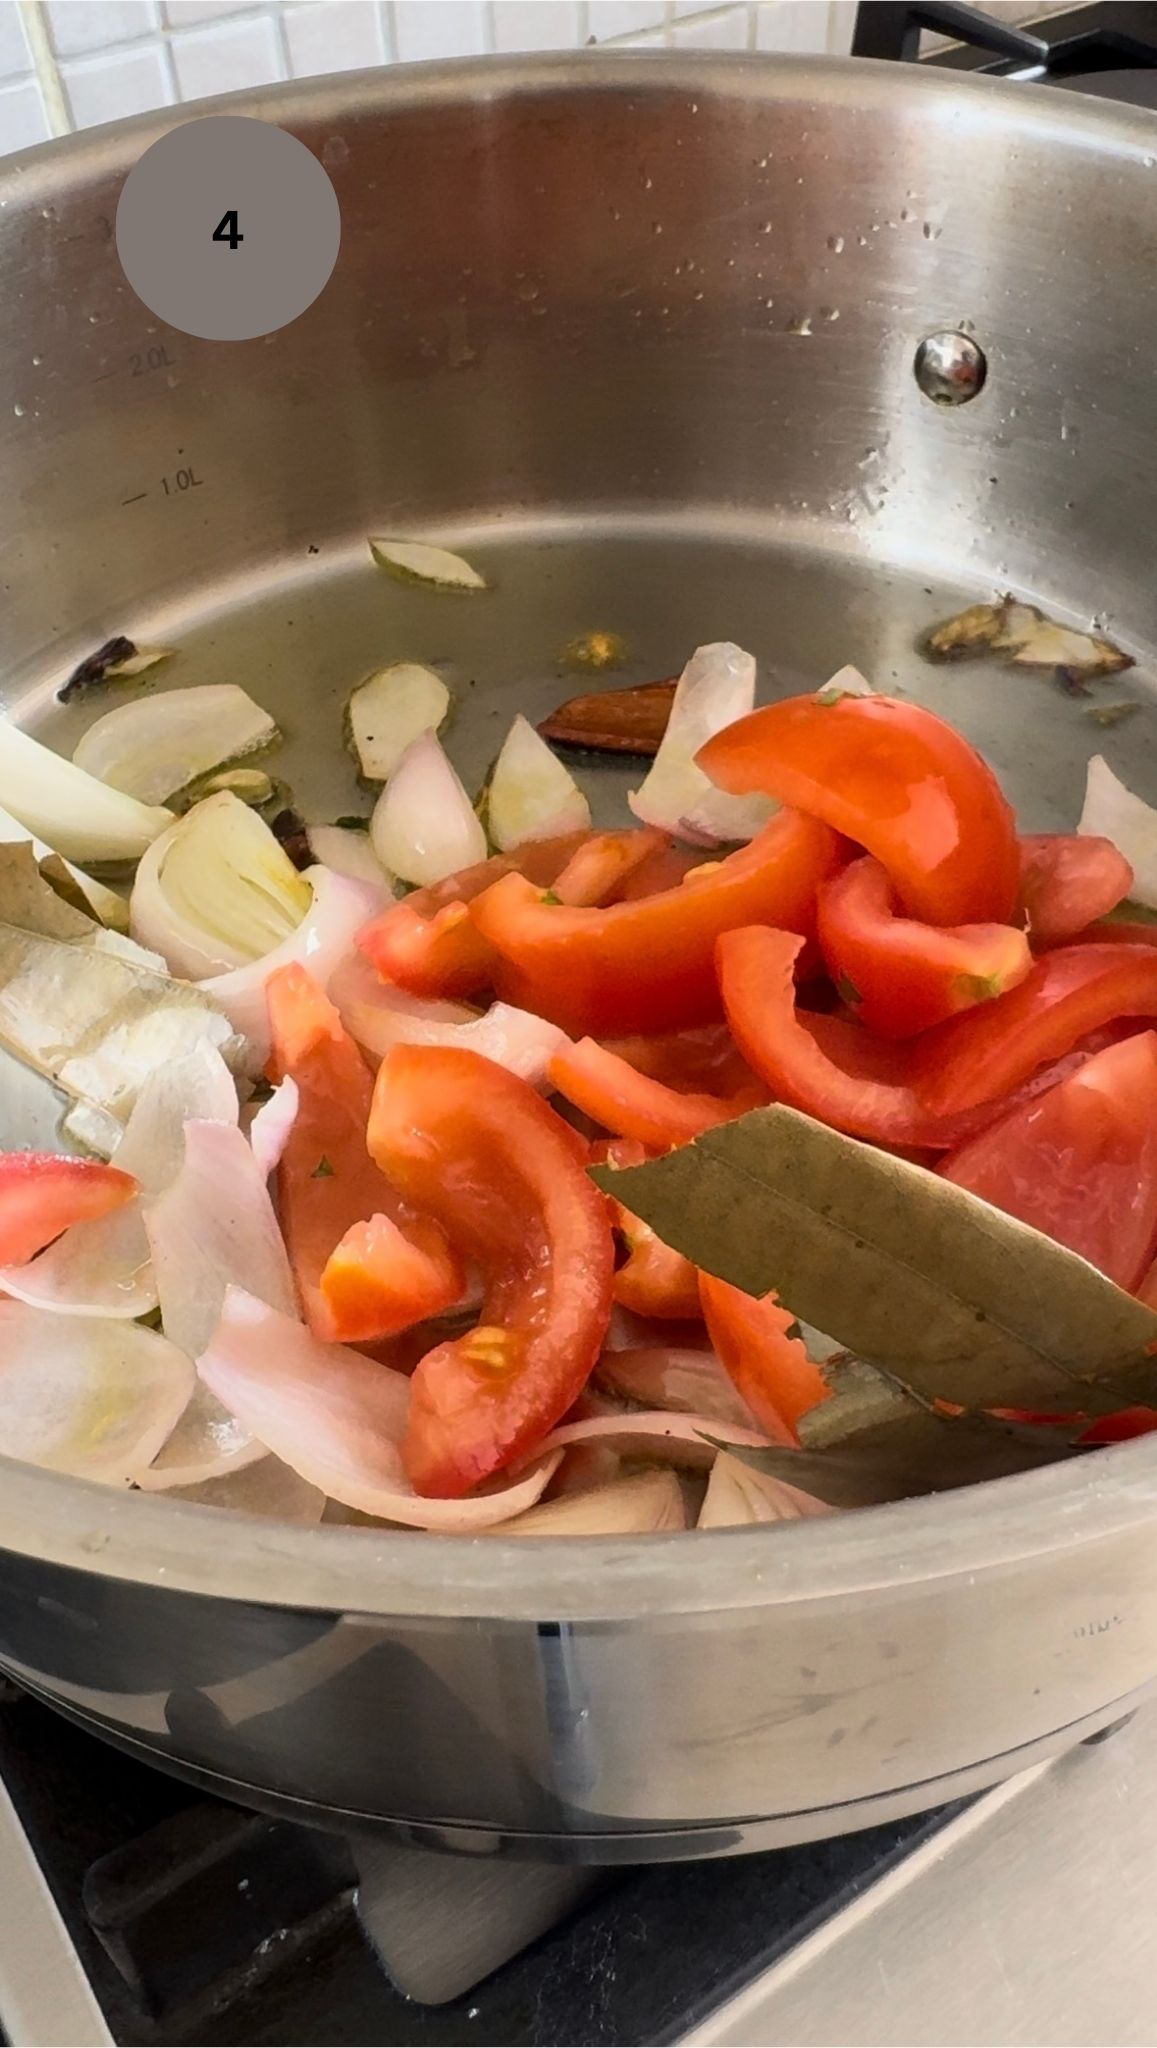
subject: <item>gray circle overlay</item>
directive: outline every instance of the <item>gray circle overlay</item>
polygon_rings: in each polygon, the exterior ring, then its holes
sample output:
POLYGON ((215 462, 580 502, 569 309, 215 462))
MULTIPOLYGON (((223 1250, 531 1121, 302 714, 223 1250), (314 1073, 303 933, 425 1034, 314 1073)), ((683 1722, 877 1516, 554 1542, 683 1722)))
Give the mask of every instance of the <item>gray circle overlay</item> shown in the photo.
POLYGON ((121 265, 134 292, 155 315, 178 330, 206 340, 244 340, 273 333, 302 314, 327 283, 338 255, 342 227, 337 199, 325 169, 301 141, 265 121, 239 116, 211 116, 184 123, 153 144, 131 170, 122 189, 116 214, 116 242, 121 265))

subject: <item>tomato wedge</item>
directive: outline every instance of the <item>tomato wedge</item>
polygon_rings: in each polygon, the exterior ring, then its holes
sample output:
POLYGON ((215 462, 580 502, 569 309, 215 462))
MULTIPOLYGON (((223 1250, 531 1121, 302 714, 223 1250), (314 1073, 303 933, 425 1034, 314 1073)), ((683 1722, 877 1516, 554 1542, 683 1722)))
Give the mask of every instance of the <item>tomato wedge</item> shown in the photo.
POLYGON ((762 790, 827 823, 871 852, 886 868, 905 912, 928 923, 952 926, 1012 919, 1019 882, 1019 855, 1013 814, 987 764, 958 732, 926 708, 884 696, 842 696, 828 703, 814 696, 794 697, 753 712, 710 739, 695 759, 720 787, 734 793, 762 790))
POLYGON ((993 923, 941 928, 903 917, 885 867, 869 855, 853 863, 821 886, 818 908, 820 942, 833 980, 858 1019, 885 1038, 907 1038, 1018 985, 1032 969, 1032 957, 1024 931, 993 923))
POLYGON ((1120 1018, 1157 1017, 1157 952, 1138 946, 1107 943, 1062 948, 1045 955, 1019 987, 975 1012, 953 1019, 925 1035, 913 1054, 912 1081, 928 1111, 949 1116, 1007 1094, 1046 1061, 1063 1055, 1080 1039, 1120 1018))
POLYGON ((759 926, 724 934, 717 944, 717 960, 723 1001, 735 1040, 749 1065, 764 1079, 774 1097, 852 1135, 898 1146, 921 1146, 939 1141, 936 1124, 923 1107, 907 1077, 908 1055, 904 1050, 872 1039, 863 1027, 843 1019, 797 1011, 793 970, 803 942, 792 935, 759 926))
POLYGON ((483 1275, 485 1291, 479 1327, 428 1352, 416 1369, 403 1458, 416 1490, 436 1497, 457 1497, 532 1451, 581 1393, 606 1336, 612 1300, 615 1250, 606 1203, 585 1172, 586 1146, 528 1084, 470 1051, 409 1045, 390 1048, 379 1070, 369 1128, 370 1149, 379 1166, 410 1201, 432 1214, 483 1275))
POLYGON ((736 1047, 727 1024, 721 1021, 685 1031, 635 1035, 604 1041, 607 1048, 640 1072, 674 1089, 732 1095, 751 1085, 754 1076, 736 1047))
POLYGON ((1011 1114, 953 1154, 939 1168, 943 1176, 1078 1253, 1128 1292, 1140 1285, 1157 1247, 1157 1035, 1148 1030, 1107 1048, 1041 1097, 1011 1114))
POLYGON ((137 1182, 130 1173, 96 1160, 30 1152, 0 1153, 0 1266, 24 1265, 73 1224, 101 1218, 130 1202, 137 1192, 137 1182))
POLYGON ((505 874, 523 873, 539 887, 548 887, 592 835, 584 831, 548 841, 534 842, 505 855, 498 855, 391 904, 359 932, 356 944, 382 977, 410 993, 427 997, 466 997, 488 986, 494 956, 469 916, 465 906, 505 874))
POLYGON ((1110 840, 1092 835, 1031 835, 1021 839, 1021 905, 1033 947, 1040 951, 1070 942, 1128 898, 1134 879, 1133 868, 1110 840))
POLYGON ((577 907, 599 904, 619 897, 638 871, 658 856, 663 855, 669 844, 666 835, 655 828, 643 827, 593 834, 571 857, 551 885, 562 903, 577 907))
POLYGON ((271 976, 266 986, 276 1078, 292 1074, 299 1091, 298 1112, 278 1169, 279 1213, 305 1318, 314 1334, 326 1341, 356 1342, 385 1336, 452 1306, 464 1293, 465 1273, 437 1226, 404 1203, 368 1155, 365 1136, 372 1098, 372 1079, 352 1039, 345 1033, 335 1008, 304 968, 292 963, 271 976))
POLYGON ((1111 919, 1091 925, 1074 935, 1068 943, 1073 945, 1104 944, 1157 947, 1157 922, 1148 922, 1111 919))
POLYGON ((751 843, 722 861, 692 870, 679 886, 641 900, 595 909, 573 909, 548 901, 525 877, 509 875, 474 901, 470 912, 483 937, 501 957, 495 984, 503 998, 537 1012, 576 1036, 658 1031, 703 1023, 719 1014, 719 997, 713 967, 713 945, 720 932, 756 921, 767 921, 806 933, 813 928, 815 890, 842 858, 837 837, 822 823, 784 810, 751 843))
POLYGON ((797 1426, 801 1417, 827 1397, 830 1391, 818 1367, 809 1358, 800 1336, 791 1334, 795 1320, 772 1292, 758 1299, 710 1274, 700 1273, 700 1296, 703 1314, 716 1353, 742 1397, 768 1435, 778 1443, 797 1444, 797 1426))
POLYGON ((767 1099, 766 1091, 752 1075, 750 1086, 731 1097, 681 1092, 637 1071, 624 1059, 589 1037, 563 1046, 550 1063, 549 1076, 552 1085, 576 1107, 615 1134, 660 1149, 686 1143, 717 1124, 726 1122, 767 1099))
MULTIPOLYGON (((652 1228, 611 1195, 605 1195, 614 1228, 627 1247, 628 1259, 615 1270, 614 1299, 623 1307, 640 1316, 658 1320, 697 1320, 701 1315, 697 1268, 684 1256, 662 1241, 652 1228)), ((592 1157, 617 1168, 641 1165, 648 1155, 643 1144, 630 1139, 616 1139, 592 1147, 592 1157)))

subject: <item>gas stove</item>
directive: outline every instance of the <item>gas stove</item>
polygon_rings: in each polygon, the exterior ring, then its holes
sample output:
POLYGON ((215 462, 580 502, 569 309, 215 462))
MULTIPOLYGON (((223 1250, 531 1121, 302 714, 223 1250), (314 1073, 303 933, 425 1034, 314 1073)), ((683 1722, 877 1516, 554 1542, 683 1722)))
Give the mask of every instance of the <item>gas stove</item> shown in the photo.
MULTIPOLYGON (((384 1841, 331 1836, 210 1799, 107 1747, 0 1679, 0 2037, 29 2048, 58 2044, 313 2043, 422 2044, 848 2043, 1146 2042, 1157 2033, 1157 1954, 1148 1938, 1148 1897, 1157 1860, 1157 1706, 1071 1752, 976 1798, 829 1842, 709 1862, 579 1871, 446 1857, 384 1841)), ((1157 4, 1088 5, 1018 28, 958 5, 869 0, 858 9, 854 53, 990 74, 1157 107, 1157 4), (924 48, 925 31, 958 39, 949 47, 924 48)))

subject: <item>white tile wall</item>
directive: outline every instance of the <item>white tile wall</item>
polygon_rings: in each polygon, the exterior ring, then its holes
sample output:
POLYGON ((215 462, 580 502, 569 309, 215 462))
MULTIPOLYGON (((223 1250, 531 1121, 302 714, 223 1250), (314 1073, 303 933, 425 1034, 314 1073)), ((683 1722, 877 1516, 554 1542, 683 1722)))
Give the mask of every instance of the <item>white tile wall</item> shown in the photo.
MULTIPOLYGON (((249 86, 388 62, 535 49, 570 49, 587 45, 842 53, 850 46, 855 0, 629 0, 0 0, 0 154, 22 149, 48 137, 167 104, 249 86)), ((1049 10, 1049 0, 1021 6, 1014 0, 991 0, 989 11, 1023 19, 1049 10)))

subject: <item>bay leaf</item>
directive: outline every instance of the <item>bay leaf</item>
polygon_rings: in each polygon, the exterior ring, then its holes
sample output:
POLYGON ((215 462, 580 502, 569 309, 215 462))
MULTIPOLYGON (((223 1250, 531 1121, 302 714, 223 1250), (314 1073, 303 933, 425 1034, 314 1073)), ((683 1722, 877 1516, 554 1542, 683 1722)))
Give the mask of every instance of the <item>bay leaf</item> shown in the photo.
MULTIPOLYGON (((690 1260, 757 1297, 773 1288, 791 1311, 926 1400, 945 1400, 969 1408, 1008 1407, 1099 1415, 1133 1404, 1157 1405, 1156 1314, 1065 1248, 927 1170, 855 1141, 792 1109, 779 1105, 749 1112, 656 1161, 612 1172, 615 1196, 690 1260)), ((607 1169, 594 1168, 591 1177, 609 1190, 607 1169)))

